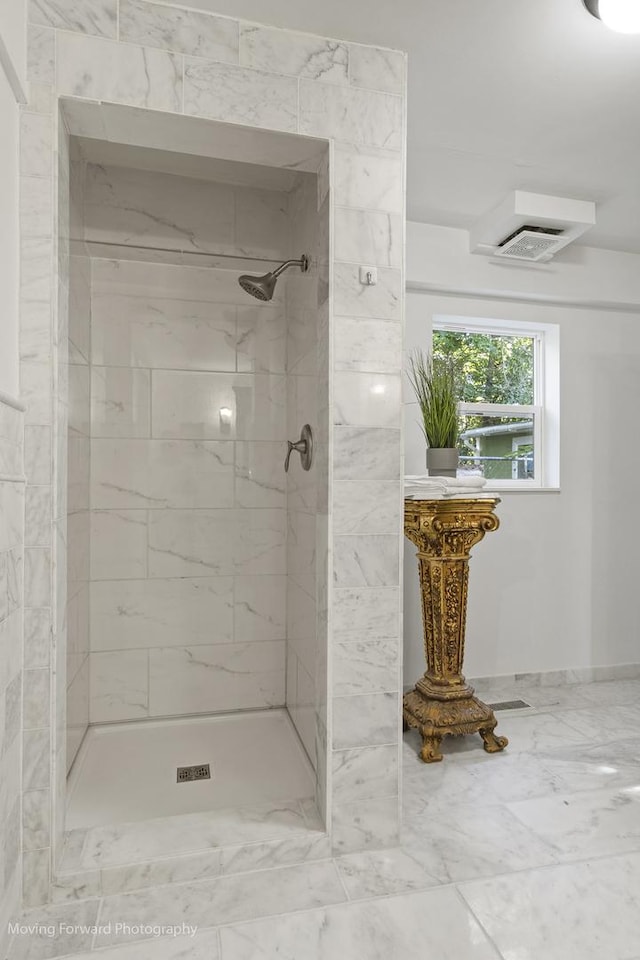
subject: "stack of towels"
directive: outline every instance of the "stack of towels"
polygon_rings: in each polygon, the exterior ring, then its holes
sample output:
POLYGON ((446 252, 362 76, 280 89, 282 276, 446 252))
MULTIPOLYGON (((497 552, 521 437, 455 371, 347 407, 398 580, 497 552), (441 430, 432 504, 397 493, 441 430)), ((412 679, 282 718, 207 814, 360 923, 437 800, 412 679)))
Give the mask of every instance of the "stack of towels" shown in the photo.
POLYGON ((404 476, 404 496, 408 499, 435 499, 459 497, 468 497, 472 498, 483 495, 482 490, 486 483, 486 479, 478 474, 456 477, 451 477, 404 476))

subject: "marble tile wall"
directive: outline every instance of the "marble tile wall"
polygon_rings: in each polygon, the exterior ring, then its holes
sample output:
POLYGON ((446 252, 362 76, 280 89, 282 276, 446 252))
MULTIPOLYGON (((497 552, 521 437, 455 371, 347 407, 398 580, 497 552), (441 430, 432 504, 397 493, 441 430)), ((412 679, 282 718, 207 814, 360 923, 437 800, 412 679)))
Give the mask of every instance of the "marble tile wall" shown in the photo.
MULTIPOLYGON (((23 562, 25 491, 23 471, 24 410, 9 398, 0 397, 0 954, 4 955, 7 925, 19 909, 21 898, 21 860, 22 846, 21 823, 24 822, 24 836, 27 846, 39 842, 41 795, 37 790, 23 794, 21 780, 21 760, 23 729, 23 684, 27 691, 37 684, 41 674, 39 645, 28 641, 23 655, 22 609, 23 601, 23 562)), ((29 522, 35 523, 39 513, 38 508, 28 509, 29 522)))
MULTIPOLYGON (((238 271, 163 263, 94 259, 92 269, 90 562, 91 568, 90 721, 99 722, 282 705, 285 701, 287 520, 283 452, 286 435, 286 330, 284 278, 273 301, 264 304, 250 298, 237 284, 238 271)), ((88 164, 84 211, 85 239, 286 259, 291 245, 286 194, 127 168, 88 164)), ((248 262, 244 269, 266 270, 270 264, 248 262)))
MULTIPOLYGON (((53 765, 57 794, 54 801, 56 831, 62 805, 59 756, 46 705, 47 678, 58 662, 51 652, 66 642, 54 611, 63 579, 56 555, 65 556, 61 525, 46 532, 52 519, 61 518, 62 495, 52 483, 62 481, 65 454, 52 399, 67 388, 57 374, 58 290, 65 285, 57 257, 58 211, 52 201, 59 97, 113 102, 115 110, 129 106, 223 122, 266 131, 286 130, 329 140, 331 152, 329 209, 332 248, 328 275, 321 280, 330 289, 326 362, 330 385, 328 467, 330 483, 329 512, 342 519, 328 537, 327 556, 341 555, 340 569, 332 570, 326 606, 331 644, 328 668, 331 696, 361 701, 363 712, 381 695, 385 706, 400 690, 387 690, 398 656, 400 623, 399 566, 392 558, 395 544, 400 555, 400 527, 391 528, 400 503, 401 435, 394 411, 379 403, 380 392, 387 389, 393 407, 401 365, 394 365, 402 322, 403 258, 397 254, 404 208, 404 115, 405 59, 402 54, 256 25, 180 7, 137 0, 102 0, 89 6, 65 0, 35 0, 30 6, 29 49, 30 101, 22 115, 21 146, 22 194, 21 385, 28 408, 25 419, 26 494, 41 505, 51 494, 51 516, 44 519, 39 542, 25 548, 25 633, 37 654, 25 704, 24 778, 29 790, 43 791, 41 810, 47 806, 53 765), (365 258, 379 267, 380 284, 363 288, 356 269, 365 258), (362 507, 352 519, 349 504, 362 507), (44 488, 30 495, 29 486, 44 488)), ((359 800, 347 799, 343 788, 333 799, 333 842, 338 850, 386 844, 398 829, 397 786, 380 791, 380 778, 371 771, 370 785, 359 800)), ((38 847, 24 851, 26 903, 42 902, 50 896, 50 849, 46 830, 37 833, 38 847)), ((389 724, 379 722, 373 735, 357 724, 345 750, 360 751, 364 762, 368 748, 398 745, 389 724)), ((332 745, 334 713, 331 703, 327 715, 328 769, 346 768, 332 745)), ((157 545, 177 547, 168 569, 185 569, 171 530, 156 530, 157 545)), ((135 541, 137 518, 126 514, 116 525, 135 541)), ((66 699, 54 686, 53 712, 59 729, 66 699)), ((166 441, 177 440, 175 418, 165 418, 166 441)), ((144 145, 145 123, 131 129, 132 141, 144 145)), ((104 508, 110 511, 153 511, 138 504, 104 508)), ((213 443, 217 436, 184 438, 213 443)), ((159 292, 165 283, 165 269, 155 285, 159 292)), ((357 776, 368 782, 360 762, 357 776)), ((95 366, 120 365, 111 359, 95 366)), ((197 390, 191 408, 197 416, 197 390)), ((177 577, 172 571, 157 579, 177 577)))
POLYGON ((69 231, 67 331, 66 350, 60 350, 60 361, 68 381, 68 398, 59 398, 62 416, 67 418, 67 490, 60 493, 61 501, 67 500, 67 579, 66 598, 61 596, 60 603, 66 607, 66 770, 70 769, 86 731, 89 719, 89 628, 90 438, 90 374, 91 310, 90 261, 84 239, 84 198, 86 166, 75 141, 71 140, 69 147, 69 231))

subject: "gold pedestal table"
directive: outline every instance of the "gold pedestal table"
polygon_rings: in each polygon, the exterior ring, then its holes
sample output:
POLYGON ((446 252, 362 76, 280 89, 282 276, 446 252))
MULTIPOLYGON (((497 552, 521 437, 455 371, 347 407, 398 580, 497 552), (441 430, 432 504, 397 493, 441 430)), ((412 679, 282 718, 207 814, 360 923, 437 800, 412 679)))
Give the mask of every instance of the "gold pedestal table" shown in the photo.
POLYGON ((457 498, 433 500, 405 500, 404 534, 417 546, 427 669, 412 691, 404 695, 403 714, 404 728, 416 728, 422 736, 421 760, 428 763, 442 760, 440 745, 444 736, 479 733, 484 742, 484 749, 490 753, 503 751, 509 740, 494 733, 497 721, 491 708, 478 699, 462 674, 464 651, 470 550, 488 533, 499 529, 499 520, 494 511, 499 498, 457 498))

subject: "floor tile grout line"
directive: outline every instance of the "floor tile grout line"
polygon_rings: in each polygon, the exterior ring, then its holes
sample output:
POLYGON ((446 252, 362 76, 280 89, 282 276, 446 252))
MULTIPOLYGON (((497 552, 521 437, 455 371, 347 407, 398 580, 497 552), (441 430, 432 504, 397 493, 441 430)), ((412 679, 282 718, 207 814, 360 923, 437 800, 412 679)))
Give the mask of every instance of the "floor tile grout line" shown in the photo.
POLYGON ((504 955, 494 940, 478 917, 457 886, 455 886, 455 892, 459 901, 474 919, 487 940, 494 949, 499 960, 505 960, 504 955))

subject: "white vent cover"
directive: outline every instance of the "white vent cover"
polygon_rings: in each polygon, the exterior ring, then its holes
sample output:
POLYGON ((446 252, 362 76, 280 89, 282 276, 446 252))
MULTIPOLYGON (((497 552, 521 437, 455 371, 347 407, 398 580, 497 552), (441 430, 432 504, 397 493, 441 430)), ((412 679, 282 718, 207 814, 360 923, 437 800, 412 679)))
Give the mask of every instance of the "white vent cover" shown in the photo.
POLYGON ((531 261, 539 261, 543 259, 547 259, 554 254, 556 250, 566 245, 561 234, 546 233, 540 230, 531 230, 524 227, 495 249, 495 256, 531 261))
POLYGON ((532 262, 548 261, 560 250, 586 232, 596 221, 596 204, 590 201, 538 194, 517 190, 509 194, 502 203, 478 220, 469 231, 470 252, 495 257, 532 262))

